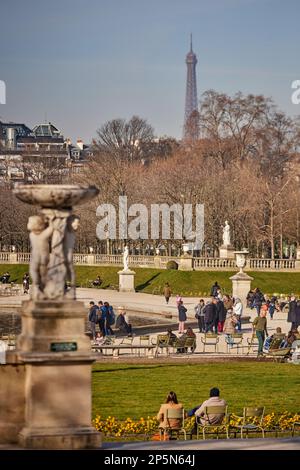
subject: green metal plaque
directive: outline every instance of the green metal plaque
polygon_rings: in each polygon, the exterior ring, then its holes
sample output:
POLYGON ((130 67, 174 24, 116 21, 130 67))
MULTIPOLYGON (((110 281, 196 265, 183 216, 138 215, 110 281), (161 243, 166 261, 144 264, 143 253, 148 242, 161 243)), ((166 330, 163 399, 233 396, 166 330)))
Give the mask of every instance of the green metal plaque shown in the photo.
POLYGON ((51 343, 50 348, 51 352, 64 352, 77 351, 77 343, 75 342, 62 342, 58 343, 51 343))

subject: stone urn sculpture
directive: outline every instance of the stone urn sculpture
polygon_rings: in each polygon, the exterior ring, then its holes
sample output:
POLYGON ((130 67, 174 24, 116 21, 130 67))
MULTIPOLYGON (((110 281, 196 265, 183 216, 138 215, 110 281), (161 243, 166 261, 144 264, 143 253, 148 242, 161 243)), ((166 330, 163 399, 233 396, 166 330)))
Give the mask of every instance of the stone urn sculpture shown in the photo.
POLYGON ((234 253, 236 257, 236 266, 241 270, 238 272, 243 273, 243 269, 246 265, 246 263, 247 255, 250 253, 245 249, 241 251, 235 251, 234 253))
POLYGON ((251 281, 254 279, 244 272, 243 269, 246 265, 246 260, 249 253, 248 250, 245 249, 241 251, 235 251, 234 253, 236 257, 236 265, 240 271, 233 276, 229 279, 232 280, 232 293, 234 298, 240 298, 245 307, 247 303, 247 295, 250 290, 251 286, 251 281))
POLYGON ((75 276, 73 264, 73 252, 79 219, 72 211, 73 206, 90 200, 98 194, 98 188, 73 185, 20 185, 13 191, 17 198, 24 202, 40 207, 40 211, 29 218, 28 227, 30 234, 31 249, 30 272, 32 283, 30 290, 31 300, 22 302, 22 331, 17 340, 17 349, 8 356, 6 373, 1 378, 1 388, 5 391, 6 401, 0 400, 0 443, 16 443, 26 448, 37 449, 82 449, 99 447, 101 443, 101 435, 91 424, 91 365, 95 359, 91 353, 91 341, 85 333, 85 320, 87 313, 83 303, 75 300, 75 276), (10 393, 12 381, 14 385, 15 394, 10 393))

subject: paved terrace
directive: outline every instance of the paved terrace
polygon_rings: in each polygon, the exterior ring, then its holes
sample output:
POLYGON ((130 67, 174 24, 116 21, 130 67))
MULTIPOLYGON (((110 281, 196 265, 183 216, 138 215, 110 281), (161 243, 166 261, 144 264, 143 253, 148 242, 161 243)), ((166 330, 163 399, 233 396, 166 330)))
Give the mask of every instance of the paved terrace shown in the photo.
MULTIPOLYGON (((131 313, 139 314, 144 317, 145 324, 147 322, 147 318, 161 320, 157 325, 141 326, 134 328, 135 337, 133 344, 139 344, 139 340, 138 336, 142 334, 150 334, 151 338, 155 339, 158 333, 164 333, 170 326, 176 334, 178 323, 178 317, 175 297, 171 297, 169 305, 166 305, 165 300, 163 296, 140 293, 123 293, 113 290, 89 288, 79 288, 77 291, 77 299, 83 301, 87 310, 91 300, 98 302, 99 300, 108 301, 116 309, 119 305, 123 305, 131 313)), ((194 355, 189 355, 190 360, 198 358, 204 359, 205 356, 214 357, 236 357, 240 356, 235 348, 228 356, 224 335, 220 335, 219 344, 219 351, 216 355, 212 346, 208 346, 205 353, 203 355, 203 348, 194 315, 194 306, 198 303, 199 298, 191 297, 183 298, 184 304, 188 310, 187 314, 188 318, 186 325, 192 325, 197 336, 197 347, 194 355)), ((21 301, 29 299, 28 295, 20 295, 9 297, 0 297, 0 312, 10 312, 16 309, 20 312, 21 306, 21 301)), ((271 335, 275 330, 279 325, 286 334, 290 328, 290 324, 286 322, 287 316, 287 312, 275 312, 273 321, 268 317, 268 330, 271 335)), ((252 332, 251 323, 247 322, 242 324, 243 340, 243 353, 246 354, 247 350, 247 338, 251 338, 252 332)), ((244 315, 250 317, 250 322, 256 317, 256 311, 248 309, 244 309, 244 315)), ((123 356, 128 358, 130 350, 123 350, 119 357, 119 361, 123 356)), ((182 355, 172 355, 178 362, 182 355)), ((102 356, 104 360, 111 359, 111 356, 102 356)), ((250 355, 252 358, 257 355, 251 350, 250 355)), ((164 354, 159 354, 159 359, 164 359, 164 354)))

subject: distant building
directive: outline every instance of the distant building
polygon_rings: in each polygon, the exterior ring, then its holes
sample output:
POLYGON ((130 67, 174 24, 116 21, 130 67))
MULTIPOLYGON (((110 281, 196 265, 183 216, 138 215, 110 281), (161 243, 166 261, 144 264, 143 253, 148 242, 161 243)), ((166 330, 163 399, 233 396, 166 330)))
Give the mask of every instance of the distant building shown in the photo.
POLYGON ((70 140, 68 138, 67 143, 69 155, 73 162, 74 161, 81 161, 85 160, 90 157, 93 156, 93 152, 92 147, 93 146, 84 144, 82 140, 81 139, 77 139, 76 145, 73 145, 70 140))
POLYGON ((5 123, 0 121, 0 184, 11 184, 15 182, 32 182, 41 181, 49 183, 60 182, 63 178, 67 178, 72 172, 80 172, 86 159, 92 155, 91 147, 78 140, 76 146, 72 145, 71 140, 66 140, 58 128, 52 122, 36 125, 32 130, 24 124, 14 123, 5 123))

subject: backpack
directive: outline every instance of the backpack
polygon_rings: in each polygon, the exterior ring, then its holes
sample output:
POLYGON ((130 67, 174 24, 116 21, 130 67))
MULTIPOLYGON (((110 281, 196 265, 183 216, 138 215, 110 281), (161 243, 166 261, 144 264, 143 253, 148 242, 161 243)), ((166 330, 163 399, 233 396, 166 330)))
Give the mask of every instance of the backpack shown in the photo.
POLYGON ((91 309, 89 313, 89 317, 88 318, 90 322, 96 322, 97 320, 97 313, 98 309, 97 306, 94 305, 91 309))

